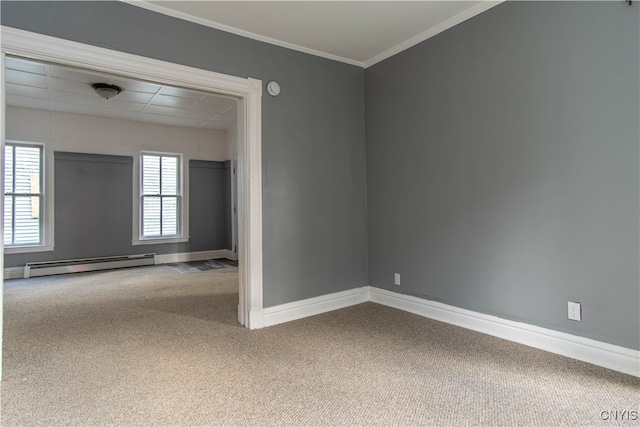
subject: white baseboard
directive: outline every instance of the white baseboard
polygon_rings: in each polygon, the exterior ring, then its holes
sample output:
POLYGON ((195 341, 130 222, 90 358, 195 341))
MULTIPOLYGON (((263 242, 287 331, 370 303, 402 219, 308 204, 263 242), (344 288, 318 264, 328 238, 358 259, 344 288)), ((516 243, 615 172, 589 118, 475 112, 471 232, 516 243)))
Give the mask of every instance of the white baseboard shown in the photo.
POLYGON ((226 249, 222 251, 224 252, 224 258, 226 258, 230 260, 236 261, 238 260, 237 253, 234 253, 233 251, 226 249))
POLYGON ((299 319, 339 309, 369 301, 472 330, 529 346, 635 376, 640 378, 640 351, 630 349, 570 334, 484 314, 436 302, 373 287, 358 288, 263 309, 265 327, 299 319))
POLYGON ((436 302, 397 293, 373 287, 368 287, 369 301, 416 314, 425 317, 480 332, 589 363, 635 376, 640 378, 640 351, 630 349, 582 337, 479 313, 436 302))
POLYGON ((263 309, 265 327, 299 319, 355 305, 366 302, 368 299, 367 287, 359 288, 316 297, 263 309))
POLYGON ((5 280, 15 279, 19 279, 24 278, 24 267, 10 267, 8 268, 4 268, 4 270, 3 275, 5 280))
POLYGON ((223 258, 227 258, 227 250, 224 250, 215 250, 192 252, 181 253, 163 254, 155 255, 156 264, 163 264, 185 262, 199 261, 211 259, 223 258))
POLYGON ((249 329, 260 329, 265 327, 264 320, 264 309, 256 309, 254 310, 250 310, 248 314, 249 318, 249 329))

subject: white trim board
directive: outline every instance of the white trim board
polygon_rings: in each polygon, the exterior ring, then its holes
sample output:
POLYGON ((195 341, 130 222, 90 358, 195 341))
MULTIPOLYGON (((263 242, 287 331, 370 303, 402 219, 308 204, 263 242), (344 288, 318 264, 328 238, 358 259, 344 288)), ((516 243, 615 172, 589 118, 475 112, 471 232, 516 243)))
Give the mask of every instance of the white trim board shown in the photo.
POLYGON ((373 287, 369 287, 369 301, 405 311, 422 316, 529 346, 635 376, 640 378, 640 351, 630 349, 590 339, 527 324, 513 321, 411 296, 401 294, 373 287))
POLYGON ((483 0, 478 4, 453 16, 446 20, 364 61, 355 60, 287 42, 258 34, 184 13, 156 4, 141 0, 119 0, 125 3, 169 16, 255 40, 286 48, 308 54, 360 67, 367 68, 416 45, 434 36, 498 5, 506 0, 483 0))
POLYGON ((631 375, 640 377, 640 351, 630 349, 586 338, 471 311, 444 304, 373 287, 363 287, 271 307, 263 309, 265 326, 270 326, 343 308, 369 301, 415 314, 529 346, 631 375))
POLYGON ((271 326, 307 317, 332 311, 367 302, 369 296, 366 287, 354 289, 330 294, 284 304, 263 309, 265 326, 271 326))
POLYGON ((230 250, 226 249, 223 250, 223 255, 222 257, 230 260, 237 261, 238 261, 238 259, 237 254, 230 250))

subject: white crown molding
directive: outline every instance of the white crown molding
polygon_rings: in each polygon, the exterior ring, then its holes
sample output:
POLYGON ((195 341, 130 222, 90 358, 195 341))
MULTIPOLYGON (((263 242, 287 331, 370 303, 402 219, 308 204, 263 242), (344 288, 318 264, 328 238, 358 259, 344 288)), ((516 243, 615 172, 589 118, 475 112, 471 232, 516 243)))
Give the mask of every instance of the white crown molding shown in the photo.
POLYGON ((504 2, 506 0, 482 0, 482 2, 457 14, 437 25, 399 44, 363 62, 363 67, 368 68, 386 59, 412 47, 465 21, 494 7, 504 2))
POLYGON ((369 286, 369 301, 395 308, 425 317, 465 328, 529 346, 631 375, 640 377, 640 351, 610 344, 574 335, 501 318, 472 311, 444 304, 369 286))
POLYGON ((254 33, 174 10, 143 0, 118 0, 125 3, 176 18, 241 36, 304 53, 360 67, 367 68, 416 45, 497 5, 506 0, 483 0, 478 4, 457 14, 437 25, 365 61, 359 61, 305 47, 254 33))
POLYGON ((149 3, 144 0, 120 0, 118 1, 176 18, 184 20, 237 35, 259 41, 308 54, 356 66, 363 67, 363 63, 359 61, 320 51, 280 40, 250 32, 226 25, 167 8, 156 4, 149 3))

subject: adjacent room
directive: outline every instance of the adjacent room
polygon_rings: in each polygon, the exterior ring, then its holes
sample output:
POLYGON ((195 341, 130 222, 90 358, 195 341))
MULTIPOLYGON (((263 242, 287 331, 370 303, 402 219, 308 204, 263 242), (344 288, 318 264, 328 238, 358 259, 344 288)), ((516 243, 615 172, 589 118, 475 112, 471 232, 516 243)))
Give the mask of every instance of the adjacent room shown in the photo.
POLYGON ((5 66, 6 95, 5 162, 5 268, 11 277, 29 277, 66 271, 52 261, 73 260, 76 271, 88 271, 102 257, 100 266, 109 267, 110 257, 152 254, 158 263, 202 258, 218 254, 235 259, 234 185, 232 164, 236 155, 236 99, 58 65, 8 57, 5 66), (32 266, 31 271, 24 271, 24 266, 32 266))
POLYGON ((1 1, 4 164, 2 344, 2 425, 636 425, 640 416, 640 10, 636 2, 301 2, 1 1), (188 78, 216 81, 211 91, 195 90, 188 78))

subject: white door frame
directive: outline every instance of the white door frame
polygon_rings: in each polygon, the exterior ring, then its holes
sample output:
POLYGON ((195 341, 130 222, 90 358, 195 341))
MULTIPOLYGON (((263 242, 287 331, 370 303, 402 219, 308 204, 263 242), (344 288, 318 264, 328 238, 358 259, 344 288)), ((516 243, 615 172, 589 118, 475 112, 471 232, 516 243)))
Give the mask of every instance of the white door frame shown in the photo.
MULTIPOLYGON (((239 260, 239 292, 240 296, 238 318, 241 324, 250 329, 264 328, 263 314, 262 271, 262 227, 261 108, 262 82, 256 79, 231 76, 70 41, 2 26, 0 41, 0 65, 1 153, 4 153, 5 135, 5 56, 10 55, 115 74, 138 79, 191 89, 233 96, 239 98, 238 125, 238 206, 239 236, 238 244, 239 260)), ((0 292, 0 379, 2 372, 2 346, 3 292, 0 292)), ((4 254, 3 239, 0 239, 0 249, 4 254)), ((3 267, 4 255, 0 261, 0 272, 3 267)), ((0 273, 0 286, 4 281, 0 273)), ((0 216, 5 210, 0 207, 0 216)))

